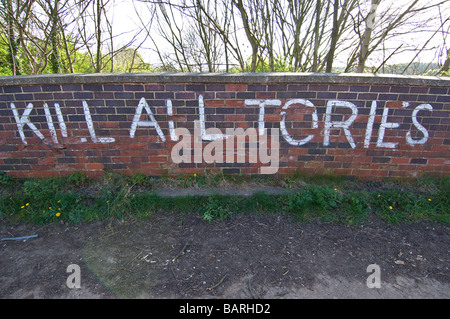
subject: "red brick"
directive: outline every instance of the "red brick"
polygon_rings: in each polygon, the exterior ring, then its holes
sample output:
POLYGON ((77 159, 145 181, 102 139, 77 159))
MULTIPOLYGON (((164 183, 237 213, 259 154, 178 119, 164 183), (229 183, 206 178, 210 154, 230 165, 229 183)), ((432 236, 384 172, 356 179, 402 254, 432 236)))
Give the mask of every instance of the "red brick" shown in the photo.
POLYGON ((247 91, 247 84, 227 84, 226 87, 226 91, 234 91, 236 92, 247 91))
POLYGON ((86 169, 89 170, 102 170, 104 169, 104 165, 100 163, 87 163, 86 165, 86 169))

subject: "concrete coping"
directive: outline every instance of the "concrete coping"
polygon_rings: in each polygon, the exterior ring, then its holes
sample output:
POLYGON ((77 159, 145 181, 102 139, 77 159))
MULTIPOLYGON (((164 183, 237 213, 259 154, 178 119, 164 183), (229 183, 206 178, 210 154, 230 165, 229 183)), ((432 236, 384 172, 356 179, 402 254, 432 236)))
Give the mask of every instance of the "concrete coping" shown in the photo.
POLYGON ((0 86, 36 85, 65 84, 140 83, 211 83, 262 84, 266 83, 277 84, 285 83, 292 84, 310 83, 317 84, 343 84, 368 85, 399 85, 445 87, 450 87, 450 77, 393 75, 388 74, 346 73, 336 74, 338 73, 91 73, 87 74, 53 74, 39 75, 5 76, 0 77, 0 86))

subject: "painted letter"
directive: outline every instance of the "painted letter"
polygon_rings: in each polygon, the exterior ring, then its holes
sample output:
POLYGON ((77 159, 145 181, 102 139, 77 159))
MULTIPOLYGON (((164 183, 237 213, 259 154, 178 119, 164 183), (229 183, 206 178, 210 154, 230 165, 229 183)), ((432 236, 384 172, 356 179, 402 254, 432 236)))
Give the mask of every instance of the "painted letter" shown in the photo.
POLYGON ((65 124, 63 116, 61 111, 60 106, 58 103, 56 103, 54 104, 57 116, 59 122, 60 130, 61 128, 61 133, 63 137, 68 137, 67 132, 67 128, 65 124))
POLYGON ((24 125, 27 124, 32 130, 40 139, 44 140, 45 137, 42 134, 31 121, 30 122, 29 116, 33 108, 33 104, 31 103, 28 104, 21 117, 19 117, 19 115, 14 103, 11 103, 10 106, 12 110, 18 128, 19 134, 23 142, 23 143, 27 145, 27 143, 23 129, 24 125))
MULTIPOLYGON (((178 141, 178 137, 174 129, 174 122, 171 120, 169 120, 168 123, 169 127, 169 131, 170 135, 172 141, 178 141)), ((173 115, 172 108, 172 103, 170 99, 169 99, 166 101, 167 113, 170 117, 171 116, 173 115)))
POLYGON ((203 96, 199 94, 199 118, 201 134, 201 139, 203 140, 210 141, 214 141, 217 139, 221 139, 226 138, 226 135, 220 133, 210 134, 206 134, 205 123, 204 103, 203 96))
POLYGON ((265 124, 264 120, 265 108, 266 105, 276 106, 280 106, 282 101, 278 100, 257 100, 247 99, 249 100, 245 100, 245 105, 259 105, 259 118, 258 125, 259 135, 264 135, 265 133, 264 128, 265 130, 265 124))
POLYGON ((86 101, 82 101, 83 107, 84 112, 86 121, 91 138, 91 140, 95 143, 111 143, 115 141, 115 139, 113 138, 107 137, 103 137, 97 138, 95 132, 92 119, 90 112, 89 107, 86 101))
POLYGON ((328 101, 326 111, 325 118, 324 137, 323 146, 329 146, 330 128, 343 128, 348 141, 353 149, 356 147, 349 128, 350 126, 356 118, 358 113, 358 109, 353 103, 345 101, 340 101, 334 100, 336 101, 328 101), (346 121, 340 122, 331 122, 331 114, 333 106, 342 107, 347 107, 352 110, 352 114, 346 121))
MULTIPOLYGON (((381 147, 390 148, 394 149, 398 143, 387 142, 383 142, 386 127, 387 128, 397 128, 401 125, 398 123, 388 123, 387 120, 388 115, 389 111, 389 108, 385 107, 384 109, 380 126, 379 131, 377 143, 377 147, 381 147)), ((409 103, 405 102, 403 102, 403 108, 408 107, 409 103)))
MULTIPOLYGON (((291 145, 299 146, 307 143, 313 139, 314 135, 312 134, 301 140, 296 140, 291 137, 287 131, 285 123, 286 112, 283 111, 280 113, 283 117, 280 123, 280 127, 281 133, 285 140, 291 145)), ((308 107, 314 108, 314 112, 312 115, 312 128, 314 129, 318 128, 318 118, 317 111, 313 103, 308 100, 304 99, 295 99, 286 103, 283 107, 284 110, 286 110, 290 105, 295 104, 302 104, 308 107)))
POLYGON ((165 141, 165 137, 151 110, 144 97, 142 98, 141 98, 135 113, 132 124, 130 130, 130 138, 134 138, 136 130, 138 126, 145 127, 155 127, 156 130, 158 134, 163 142, 165 141), (150 121, 140 121, 140 116, 141 118, 142 111, 145 107, 145 109, 150 119, 150 121))
POLYGON ((421 110, 427 110, 432 111, 433 107, 429 104, 421 104, 416 107, 412 113, 412 120, 417 129, 421 131, 424 137, 420 140, 416 140, 412 139, 410 130, 407 132, 406 137, 407 142, 409 145, 420 144, 425 144, 428 139, 429 135, 427 130, 417 121, 417 113, 421 110))
POLYGON ((54 143, 58 145, 58 141, 55 128, 54 129, 53 120, 47 103, 44 103, 43 105, 44 111, 46 118, 49 130, 52 137, 54 143))
POLYGON ((364 144, 364 148, 368 148, 369 146, 373 128, 374 120, 376 113, 377 104, 376 101, 372 101, 368 122, 367 122, 365 138, 364 144))

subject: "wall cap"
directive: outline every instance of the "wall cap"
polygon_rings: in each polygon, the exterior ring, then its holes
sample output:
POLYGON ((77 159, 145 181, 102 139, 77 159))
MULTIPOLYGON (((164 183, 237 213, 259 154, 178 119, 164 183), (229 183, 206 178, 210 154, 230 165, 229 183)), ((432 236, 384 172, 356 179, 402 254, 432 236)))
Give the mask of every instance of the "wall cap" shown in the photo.
POLYGON ((235 83, 250 84, 272 83, 270 84, 283 83, 298 84, 303 83, 328 84, 385 85, 436 86, 450 86, 450 77, 424 76, 415 76, 383 74, 351 73, 343 73, 339 74, 335 73, 90 73, 86 74, 54 74, 38 75, 4 76, 0 77, 0 86, 37 85, 66 84, 120 83, 235 83))

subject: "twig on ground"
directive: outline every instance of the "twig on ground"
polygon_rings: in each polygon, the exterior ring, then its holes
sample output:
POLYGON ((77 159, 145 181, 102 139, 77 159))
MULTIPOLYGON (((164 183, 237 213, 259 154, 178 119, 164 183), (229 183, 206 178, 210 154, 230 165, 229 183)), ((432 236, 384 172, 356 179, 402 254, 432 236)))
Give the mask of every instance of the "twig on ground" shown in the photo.
POLYGON ((227 274, 225 274, 219 281, 219 282, 209 288, 206 289, 208 290, 212 290, 216 288, 223 283, 223 282, 227 276, 227 274))
POLYGON ((172 259, 172 262, 174 262, 183 254, 186 249, 188 245, 188 242, 187 242, 177 255, 172 259))

